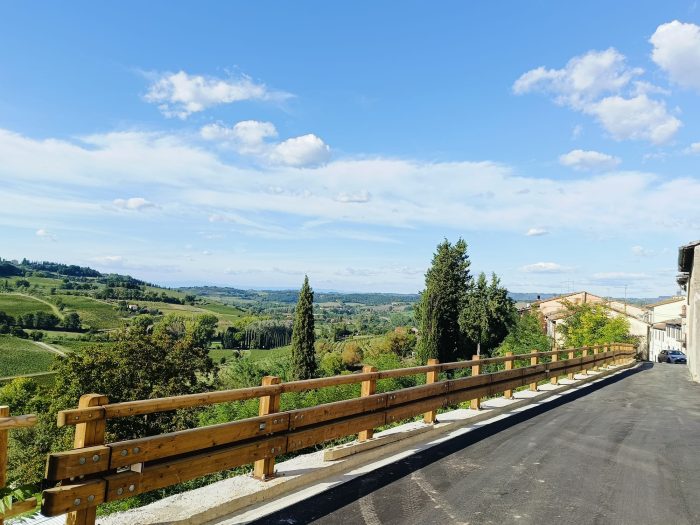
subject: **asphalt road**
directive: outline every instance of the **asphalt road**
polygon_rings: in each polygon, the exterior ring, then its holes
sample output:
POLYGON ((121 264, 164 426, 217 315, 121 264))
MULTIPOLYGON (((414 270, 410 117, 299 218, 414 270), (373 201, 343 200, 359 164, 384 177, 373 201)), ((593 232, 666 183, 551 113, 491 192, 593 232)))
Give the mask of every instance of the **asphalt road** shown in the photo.
POLYGON ((255 523, 288 524, 478 524, 700 524, 700 384, 690 382, 685 365, 647 364, 642 370, 614 376, 596 386, 471 433, 381 469, 264 518, 255 523))

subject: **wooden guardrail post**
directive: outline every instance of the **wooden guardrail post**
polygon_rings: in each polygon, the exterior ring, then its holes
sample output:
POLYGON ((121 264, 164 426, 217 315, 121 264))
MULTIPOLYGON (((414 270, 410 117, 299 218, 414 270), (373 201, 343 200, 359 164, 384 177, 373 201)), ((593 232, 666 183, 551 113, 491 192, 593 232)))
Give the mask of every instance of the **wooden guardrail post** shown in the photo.
MULTIPOLYGON (((433 424, 437 422, 437 410, 432 410, 424 413, 424 424, 433 424)), ((427 372, 426 377, 426 384, 430 384, 434 383, 438 381, 439 374, 437 370, 433 371, 427 372)), ((429 365, 435 365, 439 364, 439 360, 430 358, 427 363, 429 365)))
MULTIPOLYGON (((552 376, 550 382, 553 386, 558 384, 558 373, 556 370, 553 377, 552 376)), ((558 351, 556 348, 555 351, 556 353, 552 354, 551 358, 551 362, 558 362, 558 351)))
MULTIPOLYGON (((568 353, 568 360, 573 360, 574 358, 574 352, 573 350, 569 350, 568 353)), ((574 374, 575 373, 571 372, 567 374, 567 378, 570 380, 573 380, 574 378, 574 374)))
MULTIPOLYGON (((0 488, 4 488, 6 483, 6 471, 8 460, 8 446, 9 430, 0 430, 0 488)), ((10 411, 9 406, 0 406, 0 417, 10 417, 10 411)), ((0 520, 0 525, 3 525, 4 521, 1 517, 0 520)))
MULTIPOLYGON (((593 354, 596 359, 597 359, 597 356, 601 347, 599 346, 595 346, 593 349, 593 354)), ((594 361, 592 369, 596 371, 600 368, 595 361, 594 361)))
MULTIPOLYGON (((588 355, 589 348, 588 347, 584 347, 582 350, 582 357, 587 357, 588 355)), ((582 364, 582 373, 585 375, 589 374, 588 373, 588 369, 587 369, 585 364, 582 364)))
MULTIPOLYGON (((537 355, 531 357, 531 366, 537 365, 539 361, 539 359, 537 355)), ((530 383, 529 387, 530 391, 537 391, 537 382, 533 382, 535 383, 530 383)))
MULTIPOLYGON (((366 397, 372 395, 376 393, 376 379, 369 379, 361 383, 361 397, 366 397)), ((359 432, 358 437, 358 441, 365 441, 372 438, 373 436, 374 429, 368 429, 359 432)), ((377 368, 373 366, 365 365, 362 371, 364 373, 370 373, 377 372, 377 368)))
MULTIPOLYGON (((509 359, 505 361, 505 369, 506 371, 514 369, 513 368, 513 364, 514 360, 513 359, 509 359)), ((513 397, 513 393, 512 389, 509 389, 504 391, 504 398, 507 399, 512 399, 513 397)), ((512 357, 514 352, 510 351, 506 353, 506 357, 512 357)))
MULTIPOLYGON (((268 480, 274 477, 274 468, 275 460, 273 456, 255 461, 253 475, 256 479, 263 480, 268 480)), ((280 394, 259 397, 259 415, 263 416, 280 411, 280 394)), ((275 376, 265 376, 262 380, 262 386, 268 386, 280 383, 280 378, 275 376)))
MULTIPOLYGON (((480 398, 476 398, 471 400, 470 407, 473 410, 480 410, 480 398)), ((476 365, 472 365, 471 375, 476 376, 480 374, 480 370, 481 366, 478 364, 474 364, 476 365)), ((472 360, 479 361, 481 357, 480 355, 472 355, 472 360)))
MULTIPOLYGON (((79 449, 104 444, 106 420, 101 418, 96 420, 78 424, 76 426, 74 438, 74 448, 79 449)), ((93 506, 88 508, 68 513, 66 520, 66 525, 95 525, 97 507, 93 506)), ((108 397, 100 394, 84 394, 79 401, 79 408, 86 408, 109 404, 108 397)))

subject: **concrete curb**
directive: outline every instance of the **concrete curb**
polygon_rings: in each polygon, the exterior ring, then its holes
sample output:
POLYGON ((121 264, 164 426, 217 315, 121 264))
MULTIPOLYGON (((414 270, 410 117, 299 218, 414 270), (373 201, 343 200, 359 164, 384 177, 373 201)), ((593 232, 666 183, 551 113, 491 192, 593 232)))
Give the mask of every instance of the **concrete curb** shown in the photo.
MULTIPOLYGON (((504 403, 503 398, 496 398, 485 401, 481 410, 475 414, 463 409, 438 415, 444 420, 426 428, 422 422, 405 424, 407 430, 388 429, 388 435, 378 436, 372 449, 366 444, 372 442, 357 443, 358 451, 331 462, 323 461, 324 450, 279 463, 277 469, 280 476, 268 482, 260 482, 249 477, 239 476, 185 493, 172 496, 141 508, 105 517, 98 520, 100 525, 205 525, 243 523, 256 519, 293 503, 280 503, 278 508, 263 510, 256 516, 251 516, 258 507, 269 505, 278 498, 290 496, 316 485, 321 485, 311 494, 298 498, 302 500, 360 475, 365 472, 352 475, 352 471, 362 469, 373 463, 389 463, 402 459, 390 457, 400 454, 404 457, 438 444, 453 437, 445 434, 527 407, 533 406, 550 397, 562 394, 619 372, 638 366, 636 361, 603 370, 599 370, 566 384, 552 388, 548 385, 540 385, 546 389, 500 406, 488 407, 489 402, 504 403), (239 485, 246 484, 245 494, 218 497, 208 505, 196 493, 203 491, 217 491, 217 485, 232 482, 241 477, 239 485), (304 466, 301 460, 308 458, 309 468, 294 468, 304 466), (419 444, 423 445, 417 450, 405 450, 419 444), (243 510, 246 516, 231 516, 243 510), (461 411, 458 419, 449 416, 461 411), (340 479, 332 482, 331 478, 341 475, 340 479), (187 516, 177 516, 184 512, 187 516)), ((370 471, 385 465, 379 464, 364 470, 370 471)))

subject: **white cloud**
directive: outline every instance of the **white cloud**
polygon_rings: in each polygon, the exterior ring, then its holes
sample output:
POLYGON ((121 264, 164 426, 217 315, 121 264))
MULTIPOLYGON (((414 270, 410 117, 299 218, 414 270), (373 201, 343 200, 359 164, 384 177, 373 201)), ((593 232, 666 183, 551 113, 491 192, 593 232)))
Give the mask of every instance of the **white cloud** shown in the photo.
POLYGON ((531 228, 526 231, 526 236, 542 236, 546 235, 550 233, 548 230, 541 228, 531 228))
POLYGON ((562 165, 573 168, 577 170, 603 170, 615 168, 622 161, 617 157, 595 151, 587 150, 575 149, 559 157, 559 161, 562 165))
POLYGON ((653 46, 652 60, 669 75, 671 81, 683 87, 700 90, 700 26, 692 23, 683 23, 676 20, 660 25, 649 40, 653 46))
POLYGON ((665 102, 651 99, 644 95, 639 95, 632 98, 625 98, 621 96, 607 97, 589 107, 588 112, 596 116, 603 127, 617 140, 646 140, 655 144, 662 144, 671 139, 681 127, 681 121, 668 113, 665 102))
POLYGON ((338 194, 335 198, 336 201, 344 203, 364 203, 369 202, 371 198, 371 195, 367 190, 352 194, 343 192, 338 194))
POLYGON ((305 135, 288 139, 274 146, 270 156, 271 162, 282 165, 299 167, 304 166, 318 165, 327 161, 330 155, 330 148, 317 136, 313 134, 305 135))
POLYGON ((123 199, 119 198, 114 200, 113 203, 114 206, 121 209, 134 210, 138 211, 150 208, 154 208, 155 204, 141 197, 131 197, 133 198, 123 199))
POLYGON ((571 270, 557 263, 551 262, 540 262, 527 265, 522 267, 521 270, 527 273, 563 273, 571 270))
POLYGON ((109 255, 105 256, 101 256, 92 258, 91 260, 102 265, 119 266, 126 262, 126 260, 123 256, 117 255, 109 255))
POLYGON ((689 147, 684 150, 685 153, 690 154, 700 154, 700 142, 694 142, 696 143, 692 143, 689 147))
POLYGON ((205 126, 199 131, 202 138, 230 147, 242 155, 252 155, 269 164, 296 167, 320 165, 328 161, 330 154, 330 147, 318 136, 311 134, 290 138, 280 142, 272 142, 267 140, 278 136, 277 130, 273 123, 250 120, 239 122, 230 129, 218 123, 205 126))
POLYGON ((513 91, 518 95, 535 92, 550 94, 556 103, 595 117, 602 127, 616 140, 647 140, 656 144, 666 142, 677 132, 681 125, 680 120, 668 113, 665 102, 648 98, 649 93, 665 93, 667 92, 647 82, 633 80, 643 73, 643 69, 629 67, 624 56, 615 49, 611 48, 604 51, 590 51, 583 55, 572 58, 563 69, 548 69, 541 67, 528 71, 514 82, 513 91))
POLYGON ((250 77, 244 75, 237 78, 224 79, 199 75, 190 75, 182 70, 176 73, 163 73, 151 84, 147 93, 144 97, 146 101, 156 104, 165 116, 185 119, 193 113, 202 111, 213 106, 249 100, 280 101, 289 98, 290 94, 278 91, 271 91, 263 84, 254 82, 250 77))
POLYGON ((56 239, 54 235, 53 235, 47 230, 43 228, 40 228, 35 232, 36 236, 40 237, 41 238, 53 241, 56 241, 56 239))

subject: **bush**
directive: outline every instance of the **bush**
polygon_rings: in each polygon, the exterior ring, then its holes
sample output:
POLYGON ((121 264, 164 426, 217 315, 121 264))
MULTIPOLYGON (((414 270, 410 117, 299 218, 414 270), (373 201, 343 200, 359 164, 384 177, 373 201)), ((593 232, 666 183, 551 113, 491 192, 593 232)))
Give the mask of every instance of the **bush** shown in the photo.
POLYGON ((362 350, 358 344, 354 342, 348 342, 345 346, 342 352, 342 361, 344 365, 349 366, 356 366, 362 362, 363 354, 362 350))
POLYGON ((324 376, 331 376, 340 374, 344 369, 342 356, 340 352, 327 352, 321 357, 320 364, 320 368, 324 376))

